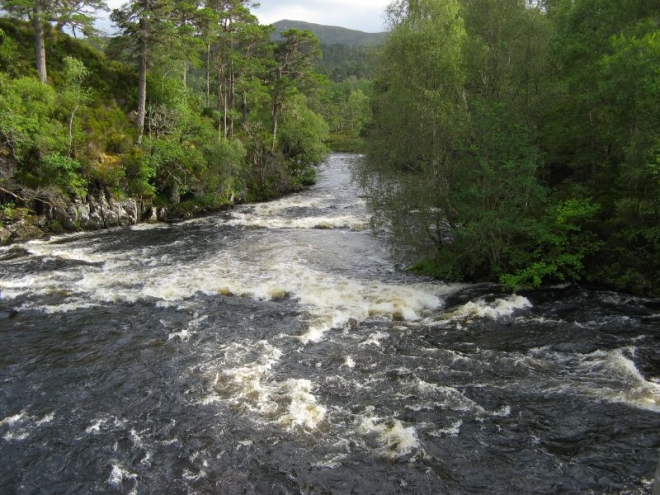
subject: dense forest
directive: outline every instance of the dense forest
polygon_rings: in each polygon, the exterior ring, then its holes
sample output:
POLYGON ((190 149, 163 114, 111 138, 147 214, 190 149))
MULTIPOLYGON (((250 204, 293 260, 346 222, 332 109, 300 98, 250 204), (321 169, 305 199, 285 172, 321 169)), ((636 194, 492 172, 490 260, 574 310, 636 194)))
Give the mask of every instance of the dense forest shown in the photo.
POLYGON ((148 207, 165 208, 175 217, 244 200, 267 199, 314 182, 314 165, 323 159, 329 126, 319 112, 334 113, 327 108, 334 100, 324 97, 326 80, 315 71, 315 61, 321 57, 318 41, 310 31, 286 30, 275 44, 273 27, 260 25, 250 10, 251 2, 240 0, 185 2, 166 0, 134 0, 110 14, 119 31, 112 38, 99 38, 94 28, 95 17, 106 8, 100 0, 72 2, 2 0, 0 6, 7 15, 0 19, 0 194, 2 223, 25 222, 45 211, 50 211, 52 231, 63 227, 57 216, 70 204, 101 196, 111 202, 134 197, 146 213, 148 207))
POLYGON ((599 283, 643 294, 660 294, 660 30, 660 2, 649 0, 547 0, 536 2, 521 0, 400 0, 391 5, 387 13, 391 29, 377 67, 372 102, 373 120, 368 127, 368 154, 358 173, 377 212, 373 222, 391 237, 392 245, 407 259, 417 260, 415 270, 448 280, 501 281, 514 288, 566 281, 599 283))

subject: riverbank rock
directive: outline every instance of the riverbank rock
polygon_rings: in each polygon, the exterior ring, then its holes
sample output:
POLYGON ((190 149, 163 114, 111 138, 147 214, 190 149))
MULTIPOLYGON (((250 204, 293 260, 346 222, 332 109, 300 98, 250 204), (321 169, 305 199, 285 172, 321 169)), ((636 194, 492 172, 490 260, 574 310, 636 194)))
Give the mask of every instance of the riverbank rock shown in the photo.
POLYGON ((107 200, 103 194, 99 197, 89 197, 84 200, 79 200, 65 208, 52 208, 49 216, 60 222, 63 228, 68 231, 83 230, 95 230, 114 227, 134 225, 141 221, 141 209, 135 198, 122 201, 117 201, 113 199, 107 200))
POLYGON ((23 242, 44 236, 45 232, 36 225, 32 217, 26 219, 22 219, 10 225, 4 227, 0 229, 0 243, 4 245, 15 242, 23 242))
POLYGON ((150 207, 143 218, 143 221, 149 223, 156 223, 159 221, 158 216, 158 212, 157 208, 153 207, 150 207))

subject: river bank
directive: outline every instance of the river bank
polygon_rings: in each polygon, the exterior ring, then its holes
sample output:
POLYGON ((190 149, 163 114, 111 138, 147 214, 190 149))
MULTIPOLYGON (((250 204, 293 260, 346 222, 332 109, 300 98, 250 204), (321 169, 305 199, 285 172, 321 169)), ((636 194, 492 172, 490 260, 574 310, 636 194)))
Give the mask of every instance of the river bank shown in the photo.
MULTIPOLYGON (((118 227, 127 227, 145 223, 172 222, 186 220, 215 212, 227 210, 245 202, 241 199, 233 196, 227 201, 209 203, 193 198, 181 202, 156 205, 138 198, 119 199, 103 192, 99 192, 80 199, 73 200, 60 196, 54 201, 39 199, 29 201, 19 200, 20 206, 16 207, 13 203, 0 204, 0 246, 40 239, 59 234, 101 230, 118 227)), ((290 188, 269 199, 274 199, 304 190, 303 186, 290 188)))

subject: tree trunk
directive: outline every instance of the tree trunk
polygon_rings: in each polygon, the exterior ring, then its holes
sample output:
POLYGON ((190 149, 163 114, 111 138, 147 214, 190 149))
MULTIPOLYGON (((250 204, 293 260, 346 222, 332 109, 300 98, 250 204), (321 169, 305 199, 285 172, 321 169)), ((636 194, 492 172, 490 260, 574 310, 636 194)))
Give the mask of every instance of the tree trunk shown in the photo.
POLYGON ((73 138, 73 125, 75 114, 80 106, 76 105, 73 110, 70 116, 69 123, 69 139, 68 154, 71 158, 72 156, 73 138))
POLYGON ((271 151, 274 152, 276 144, 277 138, 278 124, 279 112, 280 104, 279 99, 276 95, 273 108, 273 139, 271 151))
POLYGON ((39 1, 36 1, 33 13, 34 19, 33 17, 35 39, 36 59, 36 67, 41 83, 46 84, 47 80, 46 55, 45 50, 44 31, 42 17, 41 5, 39 1))
POLYGON ((243 90, 242 95, 243 103, 242 107, 243 113, 243 117, 242 122, 244 126, 247 124, 248 118, 248 107, 247 92, 243 90))
POLYGON ((235 107, 235 90, 234 73, 233 62, 230 68, 230 86, 229 97, 230 95, 229 106, 232 111, 229 117, 229 138, 233 140, 234 130, 234 125, 233 110, 235 107))
POLYGON ((225 88, 224 97, 224 115, 223 119, 224 127, 224 138, 226 141, 228 136, 227 115, 227 101, 228 97, 226 89, 225 88))
POLYGON ((275 90, 273 100, 273 139, 271 151, 274 152, 276 144, 277 138, 278 125, 278 121, 281 105, 280 96, 279 94, 280 88, 278 87, 283 76, 283 69, 281 65, 277 70, 277 76, 275 90))
MULTIPOLYGON (((218 72, 218 83, 217 98, 217 102, 218 110, 221 110, 223 105, 223 86, 222 82, 223 74, 223 69, 219 67, 218 72)), ((220 139, 222 131, 223 121, 220 117, 218 120, 218 135, 220 139)))
POLYGON ((209 107, 210 105, 210 81, 211 75, 210 77, 211 71, 211 47, 210 42, 207 46, 206 74, 206 106, 209 107))
POLYGON ((147 39, 149 28, 148 21, 141 19, 140 24, 141 37, 139 51, 139 87, 138 104, 136 126, 138 133, 138 145, 141 145, 144 132, 144 128, 146 112, 147 75, 147 50, 148 46, 147 39))

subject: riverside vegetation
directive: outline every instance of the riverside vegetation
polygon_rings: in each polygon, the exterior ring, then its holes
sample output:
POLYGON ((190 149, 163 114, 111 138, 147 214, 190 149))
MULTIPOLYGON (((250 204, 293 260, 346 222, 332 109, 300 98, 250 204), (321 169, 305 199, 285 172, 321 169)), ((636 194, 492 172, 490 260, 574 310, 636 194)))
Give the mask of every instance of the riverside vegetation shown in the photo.
MULTIPOLYGON (((536 286, 546 282, 578 281, 599 283, 643 294, 660 294, 660 71, 660 6, 648 0, 397 0, 388 9, 389 31, 382 48, 377 48, 383 37, 288 21, 261 27, 250 11, 252 3, 240 0, 193 2, 163 0, 133 1, 111 15, 121 34, 112 38, 95 38, 90 13, 104 7, 98 0, 56 3, 44 0, 3 0, 1 5, 13 18, 0 20, 0 223, 18 223, 36 212, 58 212, 69 203, 97 197, 117 201, 132 197, 137 217, 183 216, 239 201, 271 198, 314 182, 314 165, 323 158, 327 145, 337 151, 367 151, 356 171, 375 213, 373 222, 418 272, 447 280, 500 281, 514 288, 536 286), (87 35, 79 41, 62 31, 87 35)), ((56 214, 47 229, 63 228, 56 214)))
POLYGON ((267 199, 315 182, 314 165, 320 162, 327 150, 323 143, 329 127, 319 113, 321 94, 325 89, 324 78, 315 72, 314 61, 321 55, 317 40, 311 32, 292 29, 284 31, 276 43, 272 39, 276 28, 260 25, 250 10, 251 2, 240 0, 189 2, 166 0, 133 0, 110 15, 120 31, 112 38, 96 38, 93 13, 108 9, 101 1, 53 2, 46 0, 1 0, 0 6, 9 17, 0 18, 0 219, 6 226, 48 211, 49 224, 40 227, 56 231, 63 226, 58 215, 69 206, 98 198, 117 203, 130 197, 143 215, 159 210, 176 217, 237 202, 267 199))
POLYGON ((393 246, 418 262, 413 269, 448 280, 501 281, 512 287, 537 286, 544 282, 575 281, 602 283, 624 290, 656 295, 660 293, 660 55, 660 2, 645 0, 409 0, 398 0, 388 8, 390 30, 377 68, 372 105, 373 119, 368 128, 368 154, 358 172, 377 214, 373 221, 389 234, 393 246))

